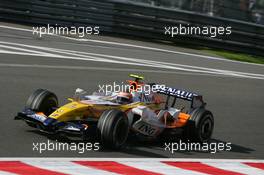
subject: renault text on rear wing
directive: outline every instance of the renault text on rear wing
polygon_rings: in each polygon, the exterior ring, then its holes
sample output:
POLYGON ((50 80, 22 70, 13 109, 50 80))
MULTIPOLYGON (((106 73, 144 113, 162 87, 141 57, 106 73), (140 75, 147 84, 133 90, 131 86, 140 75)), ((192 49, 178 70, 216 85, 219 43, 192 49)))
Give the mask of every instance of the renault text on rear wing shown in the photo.
POLYGON ((192 101, 194 97, 200 96, 198 94, 190 92, 183 90, 172 88, 171 87, 157 86, 156 92, 159 93, 167 95, 176 97, 186 100, 192 101))

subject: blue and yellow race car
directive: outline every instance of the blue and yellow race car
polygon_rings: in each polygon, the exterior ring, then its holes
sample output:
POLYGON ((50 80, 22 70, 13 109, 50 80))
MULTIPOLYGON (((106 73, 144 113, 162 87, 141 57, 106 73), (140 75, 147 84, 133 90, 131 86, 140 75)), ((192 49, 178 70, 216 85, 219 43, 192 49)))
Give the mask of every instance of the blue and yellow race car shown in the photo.
POLYGON ((99 140, 103 146, 117 149, 123 147, 130 133, 143 138, 155 139, 164 133, 168 134, 181 133, 187 138, 194 141, 203 142, 210 140, 213 131, 214 123, 214 119, 212 113, 205 109, 206 104, 203 100, 201 95, 183 90, 168 87, 152 83, 147 85, 152 86, 152 91, 148 93, 136 91, 136 86, 143 77, 135 75, 130 75, 136 79, 130 82, 131 87, 128 91, 122 92, 115 92, 106 94, 98 93, 94 93, 88 96, 85 91, 81 89, 77 88, 73 98, 68 98, 69 102, 59 107, 57 96, 53 93, 47 90, 39 89, 32 93, 29 97, 23 111, 18 113, 15 117, 16 120, 24 120, 28 125, 46 133, 59 135, 70 138, 75 137, 86 140, 90 138, 95 138, 99 140), (179 109, 176 106, 177 98, 189 102, 188 110, 184 111, 183 108, 179 109))

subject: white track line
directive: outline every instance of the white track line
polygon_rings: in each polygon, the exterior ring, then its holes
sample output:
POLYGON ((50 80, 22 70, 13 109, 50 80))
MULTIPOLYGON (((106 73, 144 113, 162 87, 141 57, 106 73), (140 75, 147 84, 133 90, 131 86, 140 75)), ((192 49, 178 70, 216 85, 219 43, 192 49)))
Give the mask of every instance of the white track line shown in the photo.
POLYGON ((4 171, 0 171, 0 175, 16 175, 16 174, 4 171))
MULTIPOLYGON (((163 68, 169 68, 177 66, 182 66, 182 67, 195 69, 208 70, 218 72, 227 72, 232 74, 233 73, 234 75, 237 74, 252 76, 257 76, 264 77, 264 75, 260 74, 250 73, 235 71, 225 70, 217 69, 202 67, 186 65, 181 64, 173 63, 162 62, 149 60, 133 58, 129 57, 124 57, 116 56, 101 54, 92 53, 88 52, 88 53, 83 52, 84 54, 89 55, 104 57, 119 59, 129 61, 135 61, 143 63, 146 63, 152 65, 161 65, 165 67, 163 68)), ((76 52, 74 51, 60 49, 67 53, 72 52, 76 52)), ((59 49, 57 49, 50 49, 55 51, 59 49)))
POLYGON ((264 171, 260 169, 249 166, 239 162, 221 162, 221 163, 216 161, 214 162, 208 162, 204 164, 206 164, 221 169, 237 172, 244 174, 253 175, 263 175, 264 173, 264 171))
POLYGON ((184 68, 180 67, 176 67, 158 65, 154 64, 148 64, 136 63, 124 61, 116 61, 107 59, 103 59, 99 57, 85 56, 85 58, 78 57, 74 56, 75 57, 70 56, 66 56, 53 54, 47 56, 47 55, 26 53, 17 52, 7 51, 0 51, 0 53, 12 54, 19 55, 26 55, 44 57, 50 57, 57 58, 74 60, 91 61, 99 62, 112 63, 128 65, 132 65, 149 67, 156 68, 161 68, 173 70, 184 71, 196 73, 205 73, 219 75, 224 75, 234 77, 243 78, 258 79, 262 80, 264 79, 263 75, 259 74, 256 76, 246 75, 240 74, 236 72, 227 71, 223 70, 223 72, 218 72, 201 70, 184 68))
MULTIPOLYGON (((78 57, 78 59, 80 59, 79 57, 84 57, 88 59, 81 59, 84 60, 97 61, 104 62, 122 64, 133 65, 142 66, 153 67, 169 69, 185 71, 193 72, 204 73, 234 76, 248 78, 260 79, 264 79, 264 75, 260 74, 249 73, 233 71, 217 69, 208 68, 195 66, 186 65, 171 63, 158 62, 156 61, 133 58, 129 58, 116 56, 101 54, 92 53, 88 53, 76 51, 62 49, 58 49, 45 47, 34 46, 22 44, 6 42, 1 42, 0 40, 0 43, 17 46, 27 47, 29 48, 40 49, 48 51, 52 51, 56 53, 73 55, 78 57), (124 60, 126 61, 120 61, 102 58, 103 57, 115 59, 124 60), (100 56, 102 57, 87 56, 90 55, 100 56)), ((49 53, 48 55, 51 57, 65 58, 76 59, 76 57, 75 58, 71 57, 63 56, 56 54, 49 53)), ((17 48, 18 47, 8 46, 4 46, 13 49, 17 48)), ((44 55, 42 54, 38 56, 46 56, 46 54, 44 55)), ((12 52, 10 51, 9 51, 10 54, 12 52)), ((4 52, 4 53, 8 53, 9 52, 4 52)))
POLYGON ((49 56, 53 55, 45 52, 38 51, 27 49, 20 48, 16 47, 12 47, 0 44, 0 48, 4 48, 16 50, 22 51, 30 53, 34 53, 38 55, 41 55, 39 54, 47 56, 49 56))
MULTIPOLYGON (((198 54, 187 53, 185 52, 175 51, 164 49, 157 48, 144 46, 132 44, 123 43, 107 41, 102 40, 86 39, 80 39, 64 36, 57 35, 53 34, 45 34, 64 38, 77 41, 84 42, 90 42, 106 44, 122 46, 137 48, 155 51, 170 53, 174 54, 190 56, 195 57, 204 58, 213 60, 217 60, 221 61, 237 63, 241 64, 245 64, 259 66, 264 66, 264 65, 260 64, 253 63, 243 62, 232 60, 230 60, 218 57, 202 55, 198 54)), ((29 29, 20 28, 16 27, 12 27, 3 25, 0 25, 0 28, 5 28, 15 30, 30 32, 33 32, 33 30, 29 29)))
POLYGON ((178 174, 183 175, 206 175, 203 173, 196 172, 194 171, 186 170, 172 166, 156 161, 149 161, 140 160, 136 161, 120 161, 118 162, 132 167, 136 167, 140 169, 149 171, 162 174, 170 175, 174 175, 178 174))
POLYGON ((26 160, 22 162, 39 168, 58 172, 67 174, 78 175, 85 175, 89 174, 98 175, 117 175, 116 173, 108 172, 110 171, 99 170, 97 169, 84 166, 68 161, 64 161, 46 160, 48 161, 40 160, 26 160))
POLYGON ((9 29, 21 31, 32 32, 34 32, 32 31, 34 30, 21 28, 8 26, 2 25, 0 25, 0 28, 4 28, 9 29))
MULTIPOLYGON (((38 68, 49 69, 55 69, 74 70, 94 70, 109 71, 128 72, 140 72, 153 73, 172 74, 184 75, 199 76, 206 76, 219 77, 219 76, 211 74, 194 73, 188 72, 183 72, 169 71, 165 71, 154 69, 156 70, 144 69, 136 69, 118 68, 100 67, 79 66, 72 66, 54 65, 46 65, 28 64, 16 64, 0 63, 0 67, 5 67, 24 68, 35 68, 40 69, 38 68)), ((223 75, 222 77, 227 77, 223 75)))

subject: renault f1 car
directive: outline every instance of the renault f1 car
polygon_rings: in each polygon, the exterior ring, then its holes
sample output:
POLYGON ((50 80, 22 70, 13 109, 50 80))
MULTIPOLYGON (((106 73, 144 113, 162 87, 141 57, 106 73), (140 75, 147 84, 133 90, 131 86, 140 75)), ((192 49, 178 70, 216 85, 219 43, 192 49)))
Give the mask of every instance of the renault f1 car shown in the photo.
MULTIPOLYGON (((74 98, 69 98, 69 103, 59 107, 57 96, 53 93, 47 90, 39 89, 32 93, 27 100, 26 105, 23 111, 18 113, 15 119, 25 121, 28 125, 46 133, 58 135, 70 138, 77 137, 85 140, 94 137, 100 140, 102 146, 118 149, 124 146, 129 134, 132 133, 139 137, 155 139, 162 135, 166 130, 166 134, 180 133, 190 140, 200 142, 207 142, 211 137, 214 125, 214 119, 212 113, 205 108, 206 104, 203 100, 201 95, 194 93, 174 88, 163 86, 155 86, 151 93, 137 92, 131 92, 133 95, 133 100, 128 103, 119 103, 117 93, 104 94, 100 93, 95 93, 88 95, 81 89, 77 88, 74 98), (178 98, 190 103, 187 112, 175 107, 178 98)), ((140 78, 136 76, 136 82, 140 78)))

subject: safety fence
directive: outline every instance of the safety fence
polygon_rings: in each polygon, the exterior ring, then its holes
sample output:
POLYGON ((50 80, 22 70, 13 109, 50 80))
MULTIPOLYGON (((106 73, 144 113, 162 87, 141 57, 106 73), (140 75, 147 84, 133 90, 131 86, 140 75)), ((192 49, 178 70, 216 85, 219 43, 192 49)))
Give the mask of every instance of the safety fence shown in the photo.
POLYGON ((100 34, 114 34, 156 40, 163 40, 172 42, 224 49, 243 52, 260 55, 264 55, 264 26, 259 24, 250 23, 237 20, 233 20, 221 17, 217 17, 179 9, 172 9, 164 7, 157 7, 152 5, 126 1, 116 0, 101 1, 91 0, 11 0, 0 0, 0 20, 24 23, 35 25, 47 25, 45 24, 64 26, 100 26, 100 34), (181 26, 190 26, 203 28, 204 26, 211 27, 226 27, 230 26, 232 31, 231 35, 219 35, 215 37, 210 37, 207 35, 192 34, 186 35, 173 35, 166 34, 166 29, 181 26))

